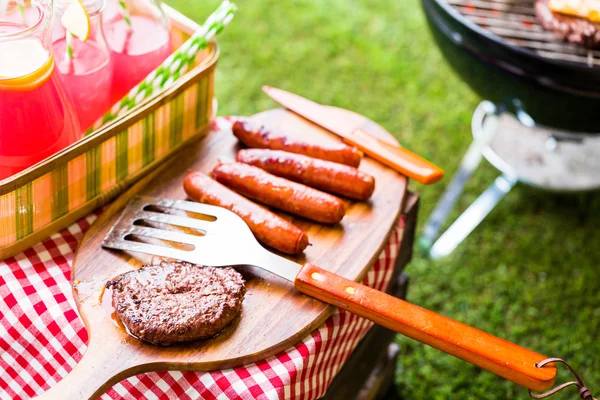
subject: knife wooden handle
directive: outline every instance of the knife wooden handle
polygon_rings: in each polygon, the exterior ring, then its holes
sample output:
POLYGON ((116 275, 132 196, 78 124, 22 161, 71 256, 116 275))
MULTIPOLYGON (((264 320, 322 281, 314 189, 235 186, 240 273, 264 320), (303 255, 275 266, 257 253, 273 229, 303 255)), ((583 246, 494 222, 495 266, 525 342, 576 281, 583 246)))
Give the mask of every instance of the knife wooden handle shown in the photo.
POLYGON ((360 129, 356 129, 349 135, 344 137, 344 141, 355 146, 371 157, 385 165, 419 182, 426 184, 431 184, 440 180, 444 174, 443 170, 426 160, 412 152, 399 146, 395 146, 378 139, 360 129))
POLYGON ((543 361, 547 357, 469 326, 358 283, 349 280, 308 263, 301 268, 294 282, 294 286, 301 292, 365 318, 383 326, 462 359, 535 391, 542 391, 552 387, 556 374, 556 369, 553 363, 541 368, 536 368, 536 363, 543 361))

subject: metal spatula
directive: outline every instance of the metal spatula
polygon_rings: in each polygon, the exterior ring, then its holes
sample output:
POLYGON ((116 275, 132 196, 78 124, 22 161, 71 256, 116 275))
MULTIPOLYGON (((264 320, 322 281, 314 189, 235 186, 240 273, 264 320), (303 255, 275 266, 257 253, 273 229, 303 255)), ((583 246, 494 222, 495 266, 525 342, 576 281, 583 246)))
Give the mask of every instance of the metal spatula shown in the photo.
POLYGON ((270 252, 259 244, 244 221, 231 211, 219 207, 185 201, 139 197, 131 201, 103 242, 103 247, 160 256, 215 267, 242 265, 254 265, 291 281, 298 291, 351 312, 400 333, 479 366, 516 383, 537 391, 545 390, 552 386, 557 370, 552 364, 539 368, 535 365, 547 357, 479 330, 342 277, 309 263, 302 265, 270 252))

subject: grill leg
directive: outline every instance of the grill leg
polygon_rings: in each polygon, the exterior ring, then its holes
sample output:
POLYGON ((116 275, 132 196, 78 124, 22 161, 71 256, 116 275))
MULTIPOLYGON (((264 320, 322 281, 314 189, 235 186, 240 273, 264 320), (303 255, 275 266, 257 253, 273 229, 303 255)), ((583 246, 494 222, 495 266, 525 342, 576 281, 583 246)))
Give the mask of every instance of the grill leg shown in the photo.
POLYGON ((483 101, 477 108, 474 113, 472 122, 473 140, 462 160, 457 171, 442 196, 425 225, 424 231, 419 241, 419 247, 424 250, 430 250, 441 229, 462 193, 466 184, 480 163, 483 156, 483 150, 491 141, 497 130, 497 110, 495 105, 488 101, 483 101))
POLYGON ((430 250, 430 257, 434 259, 438 259, 450 254, 483 220, 514 186, 517 182, 517 179, 503 174, 494 181, 491 186, 487 188, 435 243, 430 250))
POLYGON ((472 124, 473 141, 462 160, 458 169, 435 208, 426 224, 422 235, 419 240, 419 248, 429 252, 430 257, 437 259, 450 254, 482 221, 517 182, 517 178, 510 172, 503 173, 452 225, 436 242, 436 239, 441 229, 464 190, 466 184, 480 164, 486 150, 497 133, 498 129, 499 114, 506 111, 509 105, 514 109, 518 118, 525 126, 533 123, 525 112, 521 110, 519 103, 503 104, 497 107, 489 101, 482 101, 474 112, 472 124))

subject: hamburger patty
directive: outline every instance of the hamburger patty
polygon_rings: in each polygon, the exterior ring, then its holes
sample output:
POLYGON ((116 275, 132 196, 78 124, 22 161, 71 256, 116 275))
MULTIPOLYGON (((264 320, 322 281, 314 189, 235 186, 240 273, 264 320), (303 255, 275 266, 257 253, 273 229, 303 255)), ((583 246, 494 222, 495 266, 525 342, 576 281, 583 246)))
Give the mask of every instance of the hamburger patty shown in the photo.
POLYGON ((159 265, 145 265, 139 269, 122 274, 107 282, 106 287, 112 289, 112 304, 118 317, 132 335, 142 340, 156 344, 165 345, 202 339, 214 336, 232 322, 240 312, 245 292, 244 280, 240 274, 231 267, 222 268, 202 267, 183 262, 163 262, 159 265))
POLYGON ((537 18, 545 29, 552 31, 560 39, 589 48, 595 48, 600 46, 600 24, 589 21, 583 18, 553 12, 549 7, 549 0, 536 0, 535 5, 535 10, 537 18))

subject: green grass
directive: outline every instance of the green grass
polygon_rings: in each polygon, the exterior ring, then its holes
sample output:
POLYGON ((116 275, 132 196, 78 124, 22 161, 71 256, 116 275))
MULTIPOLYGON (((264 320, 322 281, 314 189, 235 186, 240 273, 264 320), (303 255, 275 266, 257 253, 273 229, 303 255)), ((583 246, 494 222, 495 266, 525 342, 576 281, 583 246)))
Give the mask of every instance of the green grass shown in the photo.
MULTIPOLYGON (((355 110, 382 124, 406 146, 439 164, 451 176, 470 141, 470 117, 480 99, 451 71, 431 39, 418 1, 321 0, 284 2, 271 0, 240 1, 238 16, 220 39, 222 53, 217 70, 216 88, 220 115, 247 115, 276 106, 259 90, 263 84, 284 88, 321 102, 355 110)), ((435 262, 417 254, 407 270, 412 279, 408 296, 412 302, 508 339, 547 355, 563 357, 579 370, 597 396, 600 391, 600 285, 598 268, 600 264, 600 196, 595 194, 579 195, 554 195, 520 186, 514 189, 500 205, 449 258, 435 262)), ((397 370, 397 392, 406 399, 485 399, 528 398, 526 390, 486 372, 406 338, 398 337, 402 352, 397 370)), ((469 183, 453 217, 466 208, 498 173, 486 163, 469 183)), ((446 181, 434 186, 410 185, 422 196, 420 227, 425 221, 446 185, 446 181)), ((218 1, 169 0, 170 4, 197 20, 203 20, 218 1)), ((576 398, 576 390, 570 389, 556 399, 576 398)), ((559 380, 570 378, 562 371, 559 380)))

